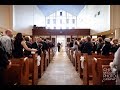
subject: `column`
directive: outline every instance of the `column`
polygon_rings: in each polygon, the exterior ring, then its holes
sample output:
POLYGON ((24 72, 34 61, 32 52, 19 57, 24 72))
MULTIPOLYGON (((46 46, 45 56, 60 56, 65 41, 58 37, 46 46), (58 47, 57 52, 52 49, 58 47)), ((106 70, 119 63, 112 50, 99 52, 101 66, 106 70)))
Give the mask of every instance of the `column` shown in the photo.
POLYGON ((115 29, 115 37, 117 40, 118 38, 120 43, 120 29, 120 28, 116 28, 118 29, 115 29))

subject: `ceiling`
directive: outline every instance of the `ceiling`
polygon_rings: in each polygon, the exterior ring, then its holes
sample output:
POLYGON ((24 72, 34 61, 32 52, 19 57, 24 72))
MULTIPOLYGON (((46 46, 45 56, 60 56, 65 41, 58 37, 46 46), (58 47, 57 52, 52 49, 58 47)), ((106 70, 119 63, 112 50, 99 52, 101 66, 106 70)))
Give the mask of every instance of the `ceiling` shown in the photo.
POLYGON ((72 14, 73 15, 77 16, 84 7, 86 5, 37 5, 40 10, 42 11, 45 16, 48 16, 58 10, 63 10, 68 12, 72 14))

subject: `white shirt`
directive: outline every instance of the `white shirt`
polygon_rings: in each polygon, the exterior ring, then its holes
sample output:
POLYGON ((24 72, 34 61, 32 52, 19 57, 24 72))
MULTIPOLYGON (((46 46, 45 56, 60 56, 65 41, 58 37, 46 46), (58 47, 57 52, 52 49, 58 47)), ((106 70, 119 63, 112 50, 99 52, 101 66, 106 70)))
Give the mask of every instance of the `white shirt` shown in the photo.
POLYGON ((11 38, 9 36, 5 35, 5 36, 0 37, 0 40, 6 51, 7 52, 10 54, 12 53, 12 47, 11 38))

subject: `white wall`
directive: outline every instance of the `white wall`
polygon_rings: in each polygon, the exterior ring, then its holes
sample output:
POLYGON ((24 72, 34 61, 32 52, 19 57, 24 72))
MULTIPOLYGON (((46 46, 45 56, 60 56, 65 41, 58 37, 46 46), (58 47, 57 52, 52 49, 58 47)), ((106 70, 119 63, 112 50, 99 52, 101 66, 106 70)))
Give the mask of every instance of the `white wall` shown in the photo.
POLYGON ((45 27, 45 17, 41 10, 36 6, 34 6, 34 24, 40 27, 45 27))
POLYGON ((32 35, 32 31, 33 25, 42 26, 45 24, 45 18, 41 11, 40 11, 36 5, 14 5, 14 17, 15 15, 14 22, 14 29, 15 31, 24 33, 30 35, 32 35))
MULTIPOLYGON (((12 29, 12 5, 0 5, 0 27, 4 28, 8 29, 12 29)), ((0 31, 3 31, 4 33, 5 29, 2 29, 0 28, 0 31)))
POLYGON ((82 10, 78 16, 78 20, 77 23, 78 21, 77 27, 80 28, 87 28, 91 29, 91 36, 93 34, 102 32, 110 30, 110 5, 86 5, 83 10, 82 10), (99 16, 97 15, 100 10, 100 15, 99 16), (96 13, 96 18, 95 16, 96 13))
POLYGON ((88 21, 89 18, 90 20, 89 15, 87 15, 88 10, 86 5, 81 11, 77 17, 77 27, 75 28, 90 28, 90 25, 88 23, 89 19, 88 21))

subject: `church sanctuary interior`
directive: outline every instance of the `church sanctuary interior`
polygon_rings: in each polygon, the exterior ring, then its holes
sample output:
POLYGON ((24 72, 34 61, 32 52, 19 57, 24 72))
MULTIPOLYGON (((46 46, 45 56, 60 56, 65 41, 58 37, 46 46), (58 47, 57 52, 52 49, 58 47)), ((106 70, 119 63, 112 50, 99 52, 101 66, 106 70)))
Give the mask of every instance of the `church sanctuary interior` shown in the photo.
POLYGON ((0 85, 120 85, 120 70, 119 72, 120 64, 120 5, 0 5, 0 85))

